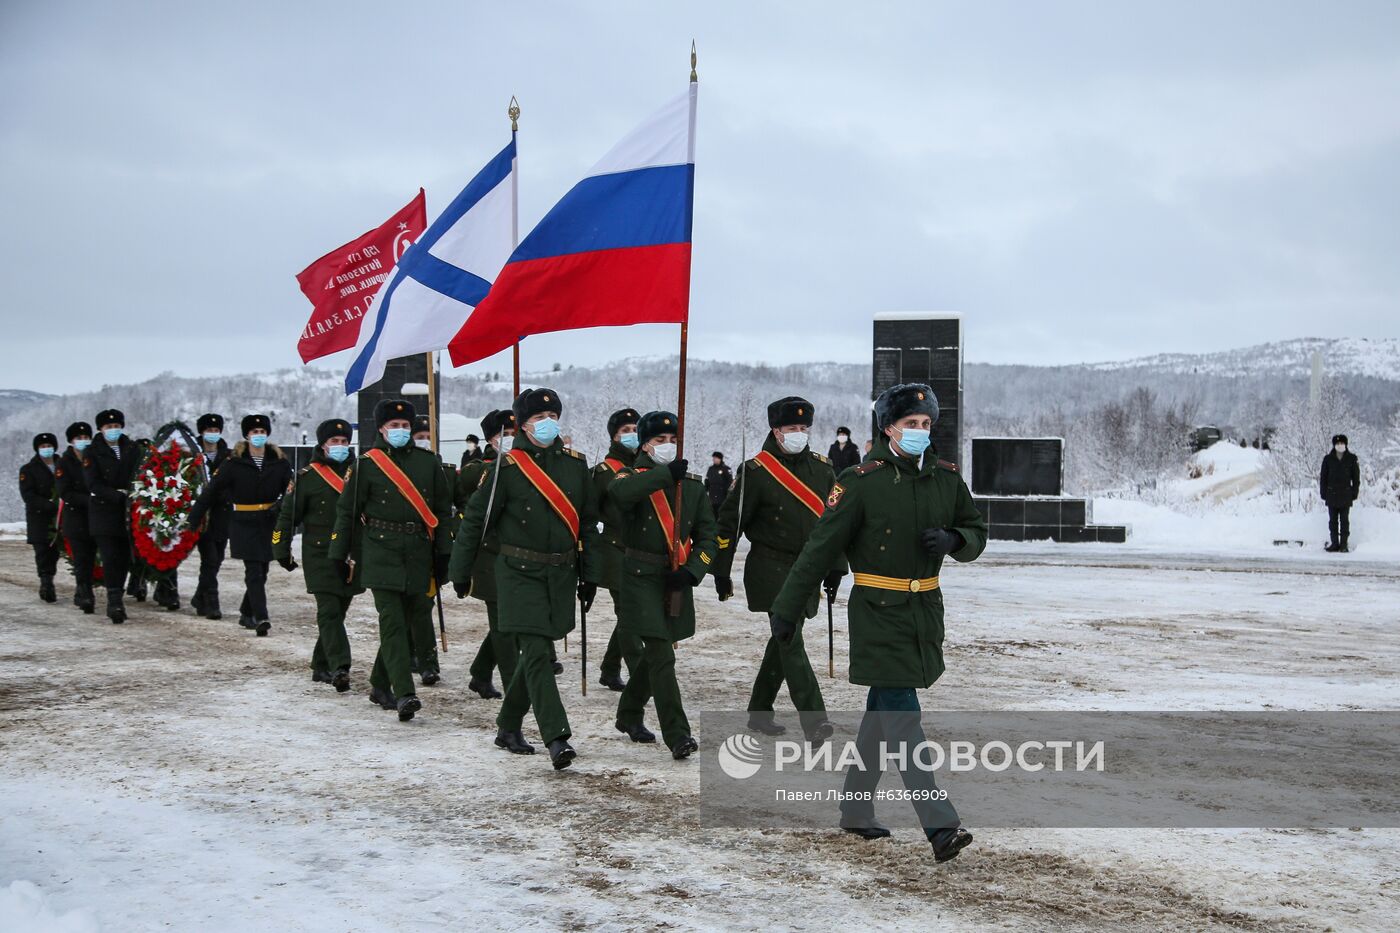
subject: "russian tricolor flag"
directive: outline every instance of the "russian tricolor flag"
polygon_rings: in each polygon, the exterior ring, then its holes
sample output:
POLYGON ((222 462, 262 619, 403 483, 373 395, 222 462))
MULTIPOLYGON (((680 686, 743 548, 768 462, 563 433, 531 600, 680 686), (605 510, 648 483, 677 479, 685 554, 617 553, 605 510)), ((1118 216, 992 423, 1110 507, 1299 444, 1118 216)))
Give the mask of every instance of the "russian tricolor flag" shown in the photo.
POLYGON ((691 83, 687 92, 675 98, 623 139, 551 209, 514 251, 487 293, 448 346, 455 367, 491 356, 528 335, 590 327, 651 323, 683 323, 688 317, 694 184, 694 153, 697 83, 691 83))

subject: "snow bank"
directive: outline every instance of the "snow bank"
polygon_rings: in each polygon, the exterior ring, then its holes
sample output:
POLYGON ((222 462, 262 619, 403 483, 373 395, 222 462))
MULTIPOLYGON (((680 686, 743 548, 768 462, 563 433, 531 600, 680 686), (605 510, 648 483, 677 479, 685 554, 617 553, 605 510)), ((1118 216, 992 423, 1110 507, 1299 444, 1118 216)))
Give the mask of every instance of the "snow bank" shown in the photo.
POLYGON ((95 933, 99 928, 94 918, 85 910, 76 910, 60 913, 52 907, 49 897, 40 887, 32 882, 19 880, 11 882, 7 888, 0 888, 0 930, 25 931, 44 931, 48 933, 95 933))

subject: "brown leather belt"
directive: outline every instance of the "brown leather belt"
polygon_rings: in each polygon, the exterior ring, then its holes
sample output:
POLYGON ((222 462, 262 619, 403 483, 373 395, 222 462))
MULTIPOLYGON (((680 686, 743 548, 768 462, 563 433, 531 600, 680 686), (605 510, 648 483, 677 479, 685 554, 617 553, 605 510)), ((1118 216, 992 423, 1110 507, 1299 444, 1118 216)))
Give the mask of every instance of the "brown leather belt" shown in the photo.
POLYGON ((554 566, 563 566, 573 563, 575 555, 571 552, 557 553, 541 552, 504 544, 500 544, 499 553, 504 556, 554 566))

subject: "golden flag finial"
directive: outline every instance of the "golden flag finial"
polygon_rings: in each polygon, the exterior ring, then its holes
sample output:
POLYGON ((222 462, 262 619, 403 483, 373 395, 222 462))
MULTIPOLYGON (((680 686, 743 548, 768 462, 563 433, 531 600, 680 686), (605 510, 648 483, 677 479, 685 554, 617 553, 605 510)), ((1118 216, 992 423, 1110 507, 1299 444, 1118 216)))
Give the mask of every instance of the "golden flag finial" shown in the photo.
POLYGON ((693 39, 690 58, 691 66, 690 81, 694 83, 698 82, 698 75, 696 70, 697 60, 696 44, 693 39))
POLYGON ((512 96, 508 110, 508 115, 511 121, 511 126, 512 132, 518 132, 518 121, 521 111, 516 97, 512 96))

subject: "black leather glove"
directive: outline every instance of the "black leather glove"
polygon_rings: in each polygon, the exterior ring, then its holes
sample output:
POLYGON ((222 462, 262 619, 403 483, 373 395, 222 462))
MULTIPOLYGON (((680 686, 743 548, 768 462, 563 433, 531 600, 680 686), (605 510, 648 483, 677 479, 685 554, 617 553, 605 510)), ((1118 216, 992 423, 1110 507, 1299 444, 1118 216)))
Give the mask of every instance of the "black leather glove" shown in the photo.
POLYGON ((785 644, 791 642, 797 630, 796 624, 771 613, 769 618, 772 637, 785 644))
POLYGON ((672 590, 677 590, 695 587, 699 583, 686 568, 678 568, 668 572, 666 578, 666 588, 672 590))
POLYGON ((348 560, 335 562, 335 566, 337 574, 342 582, 348 585, 351 581, 353 576, 353 566, 348 560))
POLYGON ((823 582, 823 588, 829 598, 834 599, 839 589, 841 581, 846 574, 838 570, 833 570, 828 572, 823 582))
POLYGON ((680 482, 685 476, 688 471, 688 461, 683 459, 673 461, 666 467, 670 473, 673 482, 680 482))
POLYGON ((733 584, 731 576, 715 577, 715 586, 719 601, 725 601, 733 596, 733 584))
POLYGON ((299 565, 294 559, 289 556, 277 558, 277 563, 285 570, 289 572, 295 571, 299 565))
POLYGON ((450 555, 435 553, 433 557, 433 566, 434 578, 440 588, 448 583, 450 579, 449 571, 450 555))
POLYGON ((452 586, 457 598, 464 599, 470 594, 471 588, 470 580, 464 583, 453 581, 452 586))
POLYGON ((921 533, 921 542, 928 552, 937 557, 942 557, 959 550, 966 544, 960 533, 953 530, 940 528, 928 528, 921 533))
POLYGON ((577 593, 582 612, 586 613, 591 609, 598 590, 597 584, 584 581, 580 581, 577 588, 577 593))

